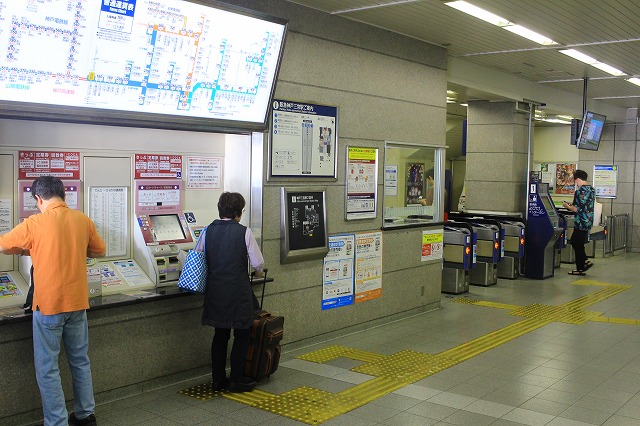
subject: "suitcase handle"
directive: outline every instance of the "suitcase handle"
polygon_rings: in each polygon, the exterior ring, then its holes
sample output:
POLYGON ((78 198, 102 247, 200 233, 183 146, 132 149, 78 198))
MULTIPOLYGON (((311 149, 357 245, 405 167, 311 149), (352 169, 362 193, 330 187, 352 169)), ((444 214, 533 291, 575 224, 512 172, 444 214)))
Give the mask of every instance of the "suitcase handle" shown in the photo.
MULTIPOLYGON (((265 290, 266 281, 268 269, 266 267, 263 271, 263 285, 261 294, 260 305, 260 310, 262 310, 264 296, 265 290)), ((252 271, 250 276, 251 280, 251 284, 253 285, 253 281, 255 277, 255 271, 252 271)))

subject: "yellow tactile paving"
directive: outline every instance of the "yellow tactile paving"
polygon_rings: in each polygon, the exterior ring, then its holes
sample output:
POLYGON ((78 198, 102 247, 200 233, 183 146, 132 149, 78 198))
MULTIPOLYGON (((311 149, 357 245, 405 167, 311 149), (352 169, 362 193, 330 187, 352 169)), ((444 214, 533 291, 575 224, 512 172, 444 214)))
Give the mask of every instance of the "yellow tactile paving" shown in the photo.
POLYGON ((623 292, 631 286, 613 284, 583 279, 574 281, 574 285, 596 286, 601 288, 594 292, 558 306, 535 304, 521 306, 462 298, 452 300, 453 302, 509 310, 509 315, 525 317, 525 319, 435 355, 406 350, 389 355, 384 355, 337 345, 330 346, 299 356, 299 359, 317 363, 325 363, 342 356, 366 363, 351 370, 375 377, 336 394, 308 387, 302 387, 277 395, 258 390, 247 393, 227 393, 213 392, 209 383, 178 392, 198 399, 205 400, 220 396, 308 424, 316 425, 345 413, 412 383, 423 379, 514 339, 553 322, 563 322, 573 324, 583 324, 589 321, 604 322, 619 324, 640 325, 640 320, 620 318, 603 317, 602 313, 584 310, 585 308, 623 292))

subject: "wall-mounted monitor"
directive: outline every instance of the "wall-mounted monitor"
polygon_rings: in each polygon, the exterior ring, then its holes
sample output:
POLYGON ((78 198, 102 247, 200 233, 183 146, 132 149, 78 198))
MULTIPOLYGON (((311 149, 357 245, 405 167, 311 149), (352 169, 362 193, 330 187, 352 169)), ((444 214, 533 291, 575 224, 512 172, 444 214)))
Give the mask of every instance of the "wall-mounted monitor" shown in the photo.
POLYGON ((584 115, 580 132, 577 141, 577 148, 582 149, 596 151, 598 150, 604 127, 606 116, 588 111, 584 115))
POLYGON ((100 0, 66 1, 0 1, 0 117, 98 124, 205 131, 264 130, 282 55, 286 30, 286 21, 210 0, 207 5, 181 0, 100 0))

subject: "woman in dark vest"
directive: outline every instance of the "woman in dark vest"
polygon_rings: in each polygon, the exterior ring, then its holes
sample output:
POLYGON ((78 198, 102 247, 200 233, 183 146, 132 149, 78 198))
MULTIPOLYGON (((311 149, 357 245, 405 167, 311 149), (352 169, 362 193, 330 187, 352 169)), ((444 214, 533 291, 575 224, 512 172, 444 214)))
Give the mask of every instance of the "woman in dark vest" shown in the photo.
POLYGON ((248 268, 249 262, 256 272, 256 276, 261 276, 264 265, 264 260, 256 241, 250 229, 239 223, 245 206, 245 201, 242 195, 238 193, 225 192, 220 197, 218 203, 219 219, 215 220, 208 226, 205 236, 205 250, 208 267, 208 279, 206 288, 202 324, 216 327, 211 347, 213 391, 228 389, 232 392, 250 392, 256 385, 255 381, 244 376, 243 372, 249 345, 249 333, 258 303, 251 287, 248 268), (234 339, 230 357, 231 371, 228 379, 225 372, 228 344, 232 328, 234 332, 234 339))

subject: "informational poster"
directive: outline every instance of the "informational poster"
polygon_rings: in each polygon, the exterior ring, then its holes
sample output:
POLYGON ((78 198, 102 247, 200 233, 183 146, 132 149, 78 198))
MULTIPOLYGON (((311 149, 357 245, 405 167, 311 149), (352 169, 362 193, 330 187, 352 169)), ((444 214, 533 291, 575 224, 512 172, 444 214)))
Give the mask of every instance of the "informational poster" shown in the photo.
POLYGON ((369 233, 356 234, 355 273, 355 302, 358 303, 382 297, 382 232, 369 233))
POLYGON ((29 179, 33 180, 38 177, 48 175, 57 177, 62 179, 66 178, 71 179, 80 179, 80 152, 40 151, 19 151, 18 156, 18 179, 29 179))
POLYGON ((182 178, 182 155, 151 154, 135 154, 135 179, 148 178, 182 178))
POLYGON ((12 215, 12 199, 0 199, 0 235, 5 233, 12 229, 13 220, 12 215))
POLYGON ((330 309, 352 304, 354 303, 354 271, 355 249, 355 237, 352 233, 348 235, 343 235, 329 236, 329 251, 324 259, 323 270, 323 289, 322 310, 330 309))
POLYGON ((573 177, 573 174, 577 168, 576 163, 556 163, 556 177, 555 194, 571 195, 575 193, 575 185, 573 177))
POLYGON ((384 196, 397 196, 398 190, 398 165, 385 165, 384 184, 384 196))
POLYGON ((534 171, 541 171, 541 181, 549 184, 551 188, 555 188, 556 180, 555 178, 556 174, 556 163, 534 163, 534 171))
POLYGON ((152 285, 152 283, 145 273, 142 270, 133 260, 126 260, 124 261, 116 261, 112 262, 115 269, 122 277, 126 283, 130 286, 136 287, 143 286, 147 286, 152 285))
POLYGON ((326 216, 325 191, 317 188, 282 188, 282 224, 281 263, 286 263, 317 258, 324 258, 328 250, 328 238, 326 230, 326 216))
POLYGON ((377 195, 377 187, 378 163, 377 158, 378 150, 375 148, 353 147, 347 147, 347 171, 346 194, 346 220, 361 219, 370 219, 376 217, 377 195))
POLYGON ((280 100, 274 100, 272 109, 271 150, 271 161, 270 176, 277 177, 327 177, 336 178, 337 174, 336 162, 337 144, 337 107, 327 106, 280 100))
POLYGON ((593 183, 596 193, 596 197, 607 198, 617 198, 617 178, 619 166, 615 165, 595 165, 593 175, 593 183))
POLYGON ((0 298, 5 298, 17 296, 21 296, 23 294, 19 287, 13 280, 9 274, 5 272, 0 272, 0 298))
POLYGON ((406 164, 406 198, 405 200, 406 206, 419 204, 419 202, 423 197, 425 193, 425 168, 424 164, 416 163, 406 164))
POLYGON ((424 261, 439 260, 443 258, 443 239, 444 233, 442 229, 437 230, 426 230, 422 232, 421 257, 421 261, 426 262, 424 261))
POLYGON ((218 157, 187 157, 187 189, 221 189, 222 185, 222 158, 218 157))
POLYGON ((106 257, 114 257, 127 256, 129 244, 128 227, 128 187, 89 187, 89 202, 88 215, 94 222, 100 235, 106 243, 107 249, 106 257))

